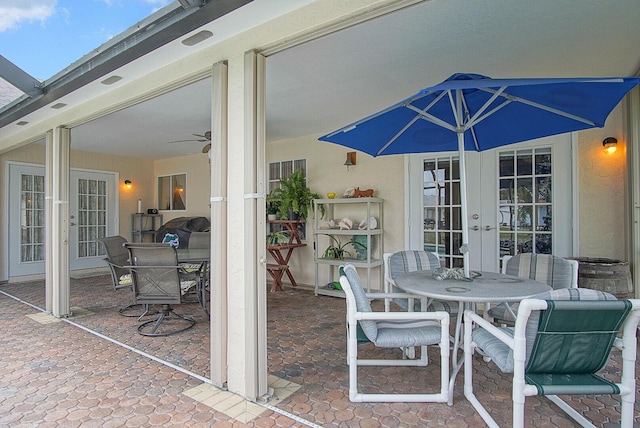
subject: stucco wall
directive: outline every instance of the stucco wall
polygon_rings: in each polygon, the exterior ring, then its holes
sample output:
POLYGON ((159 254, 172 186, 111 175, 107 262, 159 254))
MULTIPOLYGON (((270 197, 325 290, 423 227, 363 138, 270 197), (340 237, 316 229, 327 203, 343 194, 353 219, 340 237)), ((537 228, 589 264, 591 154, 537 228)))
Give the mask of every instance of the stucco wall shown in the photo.
MULTIPOLYGON (((77 168, 118 173, 119 177, 117 185, 119 194, 119 233, 129 239, 131 227, 129 214, 137 211, 137 199, 145 197, 149 189, 153 189, 154 178, 153 173, 153 161, 143 159, 93 153, 75 150, 71 150, 70 157, 70 168, 77 168), (132 180, 132 189, 127 189, 124 185, 124 179, 132 180)), ((45 145, 33 143, 0 155, 0 175, 3 184, 6 176, 7 161, 21 162, 45 165, 45 145)), ((3 197, 0 201, 0 221, 4 224, 6 212, 5 201, 3 197)))
POLYGON ((609 116, 604 128, 598 128, 578 132, 578 156, 579 234, 579 257, 601 257, 625 260, 625 247, 626 237, 624 231, 625 205, 626 154, 623 130, 623 120, 622 107, 618 106, 609 116), (610 135, 618 139, 618 149, 612 156, 603 150, 602 140, 610 135))
MULTIPOLYGON (((154 178, 153 173, 153 161, 143 159, 91 153, 82 151, 71 150, 70 157, 70 167, 74 168, 117 173, 118 205, 119 229, 118 233, 131 240, 131 232, 130 214, 137 211, 137 199, 143 197, 149 189, 153 189, 154 178), (132 181, 132 189, 127 189, 123 183, 126 178, 132 181)), ((19 162, 45 166, 45 148, 44 144, 34 143, 0 154, 0 185, 4 193, 8 168, 8 162, 19 162)), ((7 214, 8 214, 7 200, 4 196, 0 201, 0 224, 8 226, 7 214)), ((0 261, 0 280, 7 279, 8 266, 6 266, 7 258, 3 257, 0 261)), ((4 252, 7 248, 5 243, 2 247, 4 252)))
MULTIPOLYGON (((362 190, 372 188, 376 191, 373 196, 384 199, 384 251, 397 251, 403 247, 404 215, 403 200, 404 196, 403 185, 404 176, 403 169, 404 162, 402 156, 391 156, 375 158, 363 153, 357 152, 356 165, 348 169, 344 165, 348 149, 332 144, 317 141, 318 135, 311 135, 298 138, 268 143, 266 152, 267 162, 281 161, 305 158, 307 163, 307 183, 311 190, 325 199, 328 192, 336 192, 339 199, 347 188, 358 187, 362 190)), ((315 286, 315 267, 313 253, 313 218, 309 219, 307 246, 296 250, 292 256, 290 266, 298 283, 315 286)), ((367 216, 361 209, 351 213, 341 210, 357 224, 367 216)), ((319 284, 326 284, 329 279, 329 266, 323 265, 320 269, 319 284)), ((372 289, 381 286, 377 280, 379 271, 377 267, 372 273, 372 289)), ((323 252, 325 248, 319 248, 319 253, 323 252)), ((320 224, 327 222, 327 217, 320 224)))

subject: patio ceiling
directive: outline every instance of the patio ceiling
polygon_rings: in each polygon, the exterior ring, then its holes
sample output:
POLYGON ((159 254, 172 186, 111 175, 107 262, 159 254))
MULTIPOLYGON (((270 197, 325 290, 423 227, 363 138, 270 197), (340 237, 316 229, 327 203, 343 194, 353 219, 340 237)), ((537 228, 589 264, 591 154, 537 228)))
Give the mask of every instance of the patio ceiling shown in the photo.
MULTIPOLYGON (((327 132, 374 112, 425 87, 439 82, 456 72, 469 72, 498 77, 590 77, 635 75, 640 67, 640 25, 640 8, 635 0, 586 0, 578 2, 559 2, 552 0, 521 2, 450 0, 430 0, 274 54, 267 58, 267 140, 272 141, 327 132)), ((158 159, 200 152, 204 144, 191 134, 202 134, 209 129, 209 81, 195 83, 129 108, 78 126, 73 129, 73 145, 76 149, 158 159), (169 144, 170 141, 189 139, 196 141, 169 144)))

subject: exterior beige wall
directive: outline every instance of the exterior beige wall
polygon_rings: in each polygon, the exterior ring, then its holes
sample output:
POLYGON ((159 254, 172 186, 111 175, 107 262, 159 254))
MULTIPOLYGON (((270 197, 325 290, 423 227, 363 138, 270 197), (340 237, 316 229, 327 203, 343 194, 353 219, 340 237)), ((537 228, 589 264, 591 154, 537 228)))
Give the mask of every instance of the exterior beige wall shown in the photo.
MULTIPOLYGON (((176 217, 185 216, 202 216, 210 218, 209 198, 210 192, 210 181, 208 156, 204 154, 191 155, 159 161, 154 161, 146 159, 134 158, 72 150, 70 156, 71 168, 117 173, 119 234, 131 241, 131 214, 137 212, 137 200, 142 199, 144 212, 149 208, 155 207, 157 177, 161 175, 183 173, 187 173, 187 212, 162 212, 164 222, 176 217), (123 182, 127 179, 133 183, 131 189, 126 188, 123 182)), ((7 162, 19 162, 45 166, 45 145, 33 143, 11 151, 0 154, 0 185, 4 189, 7 172, 7 162)), ((6 224, 7 218, 6 198, 0 198, 0 224, 6 224)), ((4 266, 0 271, 7 273, 4 266)))
MULTIPOLYGON (((176 217, 185 216, 203 216, 210 218, 209 198, 210 192, 209 165, 206 154, 199 154, 158 161, 94 153, 72 150, 70 155, 71 159, 71 168, 117 173, 119 234, 131 241, 131 214, 137 212, 137 200, 142 199, 144 213, 147 208, 155 207, 157 177, 161 175, 181 173, 187 173, 187 212, 162 212, 164 222, 176 217), (133 186, 129 190, 124 184, 125 179, 131 180, 133 186)), ((0 154, 0 185, 4 189, 7 170, 7 162, 19 162, 45 166, 45 145, 33 143, 11 151, 0 154)), ((6 224, 7 218, 6 198, 0 198, 0 224, 6 224)), ((3 266, 0 272, 6 272, 3 266)))
POLYGON ((586 257, 600 257, 625 260, 626 237, 624 224, 625 216, 626 145, 624 135, 622 106, 618 106, 609 116, 604 128, 597 128, 579 132, 577 137, 578 143, 578 161, 577 170, 578 174, 579 218, 579 253, 575 256, 586 257), (618 139, 618 150, 612 156, 603 151, 602 140, 610 135, 618 139))
MULTIPOLYGON (((359 186, 361 190, 372 188, 376 191, 373 196, 384 199, 384 251, 396 251, 403 248, 404 237, 403 172, 404 162, 402 156, 373 157, 358 151, 356 166, 347 168, 343 165, 346 159, 346 153, 352 150, 333 144, 317 141, 318 135, 310 135, 298 138, 267 143, 267 162, 291 160, 305 158, 307 163, 307 185, 324 199, 328 192, 337 192, 337 198, 341 197, 347 188, 359 186)), ((295 250, 292 256, 290 266, 297 282, 306 285, 315 285, 315 268, 313 250, 313 218, 309 218, 307 246, 295 250)), ((328 266, 321 266, 319 284, 325 284, 329 281, 328 266)), ((366 216, 361 209, 346 216, 358 223, 366 216)), ((372 281, 372 287, 379 287, 378 281, 372 281)), ((376 278, 377 268, 372 274, 372 278, 376 278)), ((329 218, 324 218, 320 224, 326 222, 329 218)), ((325 248, 318 248, 319 252, 323 252, 325 248)))
MULTIPOLYGON (((118 173, 119 177, 117 185, 119 194, 119 234, 131 240, 131 233, 130 214, 137 212, 137 198, 144 198, 148 190, 154 188, 153 161, 144 159, 124 157, 113 155, 98 155, 94 153, 72 150, 70 157, 71 168, 76 168, 118 173), (127 189, 124 185, 125 178, 131 180, 133 184, 131 189, 127 189)), ((0 155, 0 179, 4 190, 4 181, 6 177, 8 161, 20 162, 45 165, 45 144, 37 144, 33 143, 0 155)), ((7 208, 5 198, 0 198, 0 224, 5 224, 7 208)))

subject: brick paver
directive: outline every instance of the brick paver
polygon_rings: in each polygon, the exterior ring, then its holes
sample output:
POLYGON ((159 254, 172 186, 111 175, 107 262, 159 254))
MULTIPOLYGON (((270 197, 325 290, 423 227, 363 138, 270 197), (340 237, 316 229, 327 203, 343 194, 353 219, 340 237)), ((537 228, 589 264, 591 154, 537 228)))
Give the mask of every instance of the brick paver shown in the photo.
MULTIPOLYGON (((159 426, 274 427, 305 426, 302 422, 268 410, 249 424, 243 424, 188 397, 182 393, 202 383, 199 379, 144 357, 64 322, 41 324, 26 316, 38 311, 0 293, 0 427, 95 426, 159 426)), ((344 299, 315 295, 307 289, 285 287, 284 292, 268 293, 268 343, 269 373, 302 386, 293 394, 276 405, 282 411, 325 427, 485 427, 484 423, 463 396, 462 373, 457 378, 453 406, 437 403, 353 403, 349 401, 344 328, 344 299)), ((108 276, 72 280, 71 306, 86 309, 93 314, 71 319, 76 323, 204 377, 209 371, 209 324, 202 309, 196 304, 176 305, 176 311, 193 316, 197 322, 194 328, 179 334, 162 338, 143 337, 136 333, 137 319, 119 316, 116 309, 131 302, 127 290, 113 291, 108 276)), ((369 391, 421 392, 430 386, 437 387, 439 380, 439 360, 436 347, 431 347, 428 368, 360 368, 360 384, 369 391)), ((511 380, 492 365, 480 363, 474 375, 475 392, 501 425, 511 426, 511 380)), ((619 400, 606 397, 572 397, 572 405, 594 419, 596 426, 606 428, 618 426, 619 400)), ((528 398, 526 406, 527 427, 574 427, 574 423, 552 404, 543 399, 528 398)), ((1 285, 0 290, 39 307, 44 307, 44 287, 42 282, 1 285)), ((615 350, 605 372, 613 374, 620 370, 620 355, 615 350)), ((363 357, 380 356, 380 350, 365 344, 360 351, 363 357)), ((636 407, 636 422, 640 427, 640 408, 636 407)))

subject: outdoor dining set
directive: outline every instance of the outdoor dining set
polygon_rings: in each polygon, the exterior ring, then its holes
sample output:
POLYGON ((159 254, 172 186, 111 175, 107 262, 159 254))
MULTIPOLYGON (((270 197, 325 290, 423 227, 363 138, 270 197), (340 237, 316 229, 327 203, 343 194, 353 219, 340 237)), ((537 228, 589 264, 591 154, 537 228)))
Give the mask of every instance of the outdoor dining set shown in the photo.
POLYGON ((453 390, 457 373, 464 368, 464 395, 488 425, 494 427, 499 426, 474 393, 473 375, 475 364, 495 364, 499 370, 512 378, 513 426, 522 427, 525 421, 525 397, 545 396, 582 426, 594 426, 584 416, 558 397, 564 395, 612 395, 620 398, 621 427, 633 427, 636 390, 635 366, 637 347, 636 334, 640 317, 640 300, 619 300, 613 295, 599 290, 578 288, 578 261, 542 254, 525 253, 505 258, 501 272, 473 272, 466 278, 461 270, 442 268, 437 254, 420 251, 402 251, 384 254, 385 293, 365 293, 355 266, 348 264, 342 265, 340 282, 347 299, 347 355, 349 367, 349 399, 355 402, 442 402, 453 406, 453 390), (362 392, 358 384, 358 366, 427 366, 427 346, 438 346, 440 355, 440 387, 436 390, 418 394, 398 394, 379 392, 362 392), (401 359, 358 359, 358 348, 364 343, 373 343, 376 347, 401 349, 401 359), (623 352, 621 374, 615 381, 598 374, 607 363, 613 347, 623 352), (371 300, 384 300, 384 310, 372 311, 371 300))
POLYGON ((208 299, 210 250, 209 244, 210 238, 209 232, 191 232, 188 248, 177 248, 167 243, 131 243, 121 236, 112 236, 99 239, 103 246, 107 256, 105 260, 110 269, 114 289, 126 288, 134 290, 132 303, 120 309, 119 313, 124 316, 137 317, 141 323, 137 328, 138 333, 147 336, 164 336, 181 332, 194 326, 195 322, 191 317, 182 315, 175 311, 172 305, 178 305, 182 303, 197 302, 209 318, 207 306, 208 299))

